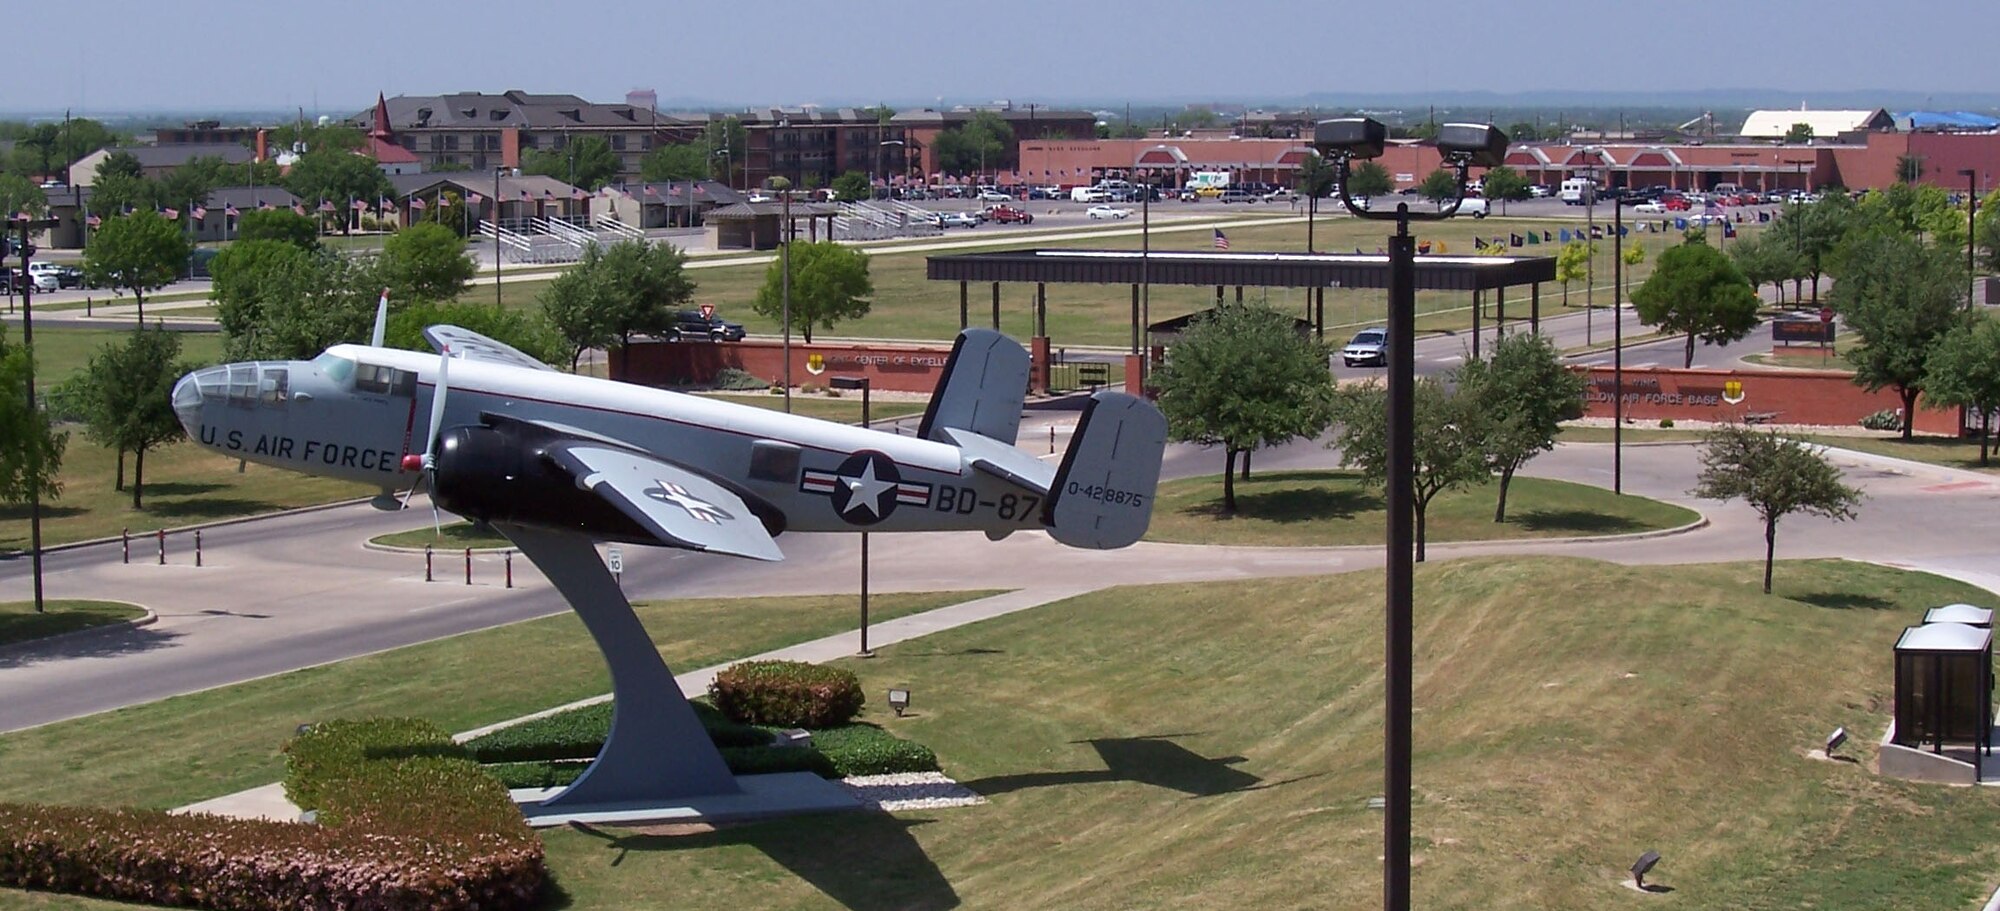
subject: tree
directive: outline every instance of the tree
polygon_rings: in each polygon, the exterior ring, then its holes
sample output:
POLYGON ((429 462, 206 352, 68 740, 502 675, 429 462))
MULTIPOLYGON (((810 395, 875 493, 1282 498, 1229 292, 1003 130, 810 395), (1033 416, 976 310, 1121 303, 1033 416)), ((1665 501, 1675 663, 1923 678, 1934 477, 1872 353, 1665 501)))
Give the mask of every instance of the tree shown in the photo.
POLYGON ((181 349, 180 335, 161 328, 146 329, 142 324, 125 341, 106 344, 93 356, 84 372, 73 380, 72 401, 78 404, 90 436, 104 445, 116 448, 122 455, 127 452, 134 454, 132 509, 142 509, 144 455, 149 449, 182 438, 185 432, 173 410, 170 399, 174 383, 190 368, 178 361, 181 349))
POLYGON ((313 220, 288 209, 243 211, 238 221, 236 242, 241 243, 254 240, 275 240, 309 251, 319 247, 318 229, 313 220))
POLYGON ((747 129, 738 117, 728 116, 718 120, 711 120, 704 131, 704 145, 711 157, 711 173, 730 186, 735 184, 735 174, 745 170, 748 147, 747 129))
POLYGON ((1518 333, 1506 336, 1494 345, 1490 359, 1469 361, 1457 370, 1454 380, 1463 395, 1470 396, 1474 410, 1485 416, 1483 453, 1487 471, 1500 477, 1494 522, 1505 522, 1506 501, 1512 478, 1521 466, 1537 455, 1553 448, 1562 421, 1581 416, 1587 385, 1582 375, 1564 368, 1559 350, 1546 336, 1518 333))
POLYGON ((1513 201, 1525 200, 1531 197, 1530 185, 1526 177, 1510 167, 1502 165, 1487 170, 1482 179, 1482 196, 1489 200, 1499 200, 1503 202, 1502 215, 1506 213, 1506 203, 1513 201))
POLYGON ((1446 200, 1458 198, 1460 190, 1456 174, 1439 167, 1428 173, 1419 185, 1418 193, 1424 198, 1441 204, 1446 200))
POLYGON ((1844 355, 1855 369, 1854 382, 1871 391, 1893 386, 1902 402, 1902 439, 1912 439, 1916 399, 1925 388, 1929 355, 1942 339, 1965 320, 1962 308, 1967 279, 1957 251, 1927 246, 1912 236, 1883 230, 1865 231, 1843 247, 1843 267, 1830 297, 1833 307, 1861 341, 1844 355))
MULTIPOLYGON (((1468 486, 1487 477, 1487 464, 1481 441, 1485 418, 1471 396, 1451 389, 1436 376, 1419 377, 1413 389, 1413 479, 1411 507, 1415 518, 1415 561, 1425 561, 1427 505, 1442 491, 1468 486)), ((1335 420, 1339 427, 1332 445, 1341 449, 1342 465, 1359 466, 1367 480, 1385 484, 1389 470, 1387 447, 1387 391, 1374 381, 1343 389, 1336 395, 1335 420)))
POLYGON ((459 296, 477 271, 477 266, 467 254, 465 241, 450 229, 436 223, 418 222, 398 231, 385 242, 379 264, 382 274, 397 300, 449 301, 459 296))
POLYGON ((868 177, 860 172, 850 170, 833 180, 831 187, 840 201, 863 201, 872 197, 873 189, 868 177))
POLYGON ((1247 454, 1259 447, 1280 444, 1295 438, 1316 436, 1327 427, 1332 417, 1333 385, 1325 346, 1296 330, 1293 317, 1259 305, 1222 306, 1193 320, 1172 349, 1172 356, 1157 370, 1154 379, 1172 439, 1222 447, 1224 453, 1223 510, 1233 515, 1237 508, 1234 487, 1237 454, 1247 454))
POLYGON ((138 179, 143 177, 143 167, 135 155, 127 151, 118 150, 112 152, 99 162, 94 176, 99 181, 112 176, 122 176, 138 179))
POLYGON ((26 177, 13 174, 0 175, 0 212, 10 219, 15 213, 24 212, 39 218, 46 210, 47 203, 46 194, 37 184, 26 177))
POLYGON ((1824 458, 1821 450, 1799 441, 1734 425, 1726 426, 1707 435, 1701 459, 1703 466, 1692 495, 1725 501, 1741 498, 1755 509, 1764 522, 1766 547, 1763 592, 1770 594, 1777 525, 1782 518, 1796 512, 1842 521, 1854 517, 1861 493, 1841 483, 1839 471, 1824 458))
POLYGON ((605 139, 594 136, 585 136, 570 140, 559 149, 531 152, 524 157, 522 167, 523 173, 549 176, 575 186, 594 191, 609 182, 619 172, 619 160, 605 139))
POLYGON ((1783 138, 1783 142, 1787 144, 1808 144, 1814 139, 1814 128, 1808 123, 1800 122, 1791 125, 1783 138))
POLYGON ((212 295, 217 304, 217 318, 224 334, 226 354, 235 360, 251 359, 259 346, 255 340, 263 325, 265 305, 274 293, 283 293, 291 284, 290 272, 311 268, 307 261, 314 253, 285 240, 260 237, 237 241, 221 250, 209 265, 213 280, 212 295))
POLYGON ((582 352, 608 346, 615 337, 609 327, 605 312, 608 307, 608 296, 597 287, 602 280, 602 249, 595 245, 585 248, 582 260, 574 267, 560 274, 537 296, 543 319, 562 343, 561 353, 569 360, 571 372, 576 371, 582 352))
POLYGON ((378 262, 372 257, 347 257, 325 250, 307 252, 281 241, 259 240, 231 245, 214 259, 215 293, 226 355, 234 360, 287 360, 312 358, 332 344, 367 339, 378 296, 385 283, 378 262))
POLYGON ((1796 203, 1787 205, 1765 233, 1769 236, 1786 236, 1792 239, 1796 254, 1802 261, 1802 272, 1811 278, 1815 304, 1819 298, 1819 279, 1832 263, 1843 238, 1858 225, 1860 215, 1855 206, 1844 194, 1830 194, 1819 202, 1810 204, 1796 203))
POLYGON ((174 281, 191 256, 191 244, 179 228, 150 209, 142 209, 129 214, 106 219, 93 235, 82 259, 87 280, 96 285, 133 293, 138 306, 138 321, 144 322, 143 304, 145 295, 174 281))
POLYGON ((1002 117, 992 111, 979 111, 963 126, 942 131, 933 141, 933 150, 942 169, 948 173, 986 173, 1012 167, 1017 146, 1013 129, 1002 117))
POLYGON ((4 328, 0 328, 0 504, 20 504, 35 498, 54 499, 61 494, 60 468, 68 436, 56 431, 46 411, 40 408, 29 409, 25 385, 31 369, 30 352, 24 347, 7 343, 4 328))
POLYGON ((1363 198, 1389 194, 1393 188, 1393 182, 1390 174, 1384 166, 1371 160, 1362 162, 1351 169, 1347 183, 1347 192, 1350 197, 1363 198))
POLYGON ((1749 283, 1724 254, 1702 241, 1689 241, 1665 250, 1649 279, 1630 295, 1642 323, 1685 336, 1684 367, 1691 367, 1697 338, 1705 344, 1721 345, 1746 337, 1757 324, 1758 299, 1749 283))
POLYGON ((285 187, 303 201, 308 209, 313 209, 321 202, 332 202, 339 210, 343 232, 351 227, 351 211, 348 204, 352 200, 372 201, 394 195, 394 189, 372 159, 340 149, 320 146, 300 156, 285 179, 285 187))
POLYGON ((1954 328, 1941 339, 1926 359, 1925 393, 1928 404, 1934 407, 1963 407, 1980 416, 1980 466, 1989 465, 1992 415, 2000 406, 2000 320, 1978 319, 1954 328))
POLYGON ((1555 278, 1563 287, 1563 306, 1568 307, 1569 287, 1573 282, 1587 280, 1590 272, 1589 260, 1593 252, 1590 242, 1583 240, 1573 240, 1563 245, 1558 252, 1555 278))
POLYGON ((36 165, 34 174, 38 179, 46 180, 53 176, 60 138, 60 125, 53 123, 44 123, 33 126, 19 142, 22 148, 31 150, 36 165))
POLYGON ((1775 284, 1782 300, 1783 282, 1799 274, 1798 260, 1789 238, 1767 232, 1754 235, 1747 235, 1728 246, 1727 256, 1755 290, 1765 283, 1775 284))
POLYGON ((646 182, 666 182, 698 179, 711 176, 711 168, 706 151, 699 146, 691 144, 671 144, 657 147, 641 159, 640 178, 646 182))
MULTIPOLYGON (((873 290, 867 254, 861 250, 830 241, 790 243, 791 292, 790 301, 791 324, 802 332, 806 342, 810 344, 815 328, 831 331, 840 321, 862 318, 869 312, 873 290)), ((753 302, 753 311, 770 319, 782 320, 784 311, 782 290, 784 257, 769 266, 763 284, 753 302)))
POLYGON ((1982 254, 1979 259, 1979 265, 1986 271, 2000 271, 2000 190, 1995 190, 1979 201, 1975 217, 1974 235, 1977 240, 1977 245, 1982 254))

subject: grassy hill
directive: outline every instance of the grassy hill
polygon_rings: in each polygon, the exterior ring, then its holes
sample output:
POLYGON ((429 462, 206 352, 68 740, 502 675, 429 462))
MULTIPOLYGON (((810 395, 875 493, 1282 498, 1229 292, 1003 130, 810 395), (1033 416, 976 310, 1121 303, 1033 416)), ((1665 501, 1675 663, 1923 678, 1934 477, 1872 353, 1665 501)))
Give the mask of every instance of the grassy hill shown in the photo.
MULTIPOLYGON (((1865 757, 1890 695, 1890 644, 1921 608, 1975 594, 1945 580, 1842 562, 1787 563, 1777 596, 1758 594, 1756 568, 1746 565, 1629 568, 1575 559, 1500 559, 1427 565, 1417 576, 1416 901, 1423 908, 1603 909, 1665 903, 1688 908, 1966 908, 1992 884, 2000 793, 1883 781, 1857 765, 1808 761, 1802 754, 1836 725, 1848 725, 1865 757), (1647 848, 1666 856, 1652 879, 1676 890, 1665 898, 1623 889, 1624 868, 1647 848)), ((1363 908, 1379 901, 1380 813, 1365 806, 1381 789, 1380 577, 1360 572, 1339 577, 1117 590, 923 639, 853 664, 871 692, 909 683, 917 715, 872 719, 935 747, 950 772, 992 798, 987 808, 786 821, 682 838, 559 830, 548 835, 551 861, 574 907, 888 908, 1363 908)))

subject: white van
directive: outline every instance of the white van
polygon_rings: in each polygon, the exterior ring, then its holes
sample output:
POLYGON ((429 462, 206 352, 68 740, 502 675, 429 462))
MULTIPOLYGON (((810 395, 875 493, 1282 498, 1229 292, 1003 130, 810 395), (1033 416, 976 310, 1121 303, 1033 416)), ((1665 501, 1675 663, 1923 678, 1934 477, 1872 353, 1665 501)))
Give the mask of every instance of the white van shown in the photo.
MULTIPOLYGON (((1467 197, 1461 201, 1455 213, 1455 217, 1471 217, 1475 219, 1484 219, 1490 212, 1489 200, 1478 197, 1467 197)), ((1440 203, 1440 209, 1444 208, 1449 203, 1440 203)))
POLYGON ((1103 187, 1076 187, 1071 189, 1071 198, 1073 202, 1090 203, 1101 203, 1107 201, 1108 193, 1103 187))
POLYGON ((1596 182, 1589 178, 1571 178, 1565 180, 1561 183, 1558 196, 1566 205, 1583 205, 1596 190, 1596 182))

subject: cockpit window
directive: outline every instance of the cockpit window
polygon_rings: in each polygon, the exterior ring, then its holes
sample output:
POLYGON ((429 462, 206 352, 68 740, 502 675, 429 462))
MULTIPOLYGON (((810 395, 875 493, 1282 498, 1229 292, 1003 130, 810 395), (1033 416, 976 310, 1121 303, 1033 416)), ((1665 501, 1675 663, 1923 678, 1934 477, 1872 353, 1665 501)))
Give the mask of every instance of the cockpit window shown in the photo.
POLYGON ((289 396, 288 385, 288 369, 284 367, 264 367, 260 387, 260 398, 265 405, 282 405, 289 396))
POLYGON ((355 369, 354 388, 359 392, 409 397, 415 395, 416 373, 386 366, 361 363, 355 369))
POLYGON ((313 360, 313 364, 330 379, 337 383, 344 383, 354 374, 355 366, 355 361, 330 353, 323 353, 313 360))

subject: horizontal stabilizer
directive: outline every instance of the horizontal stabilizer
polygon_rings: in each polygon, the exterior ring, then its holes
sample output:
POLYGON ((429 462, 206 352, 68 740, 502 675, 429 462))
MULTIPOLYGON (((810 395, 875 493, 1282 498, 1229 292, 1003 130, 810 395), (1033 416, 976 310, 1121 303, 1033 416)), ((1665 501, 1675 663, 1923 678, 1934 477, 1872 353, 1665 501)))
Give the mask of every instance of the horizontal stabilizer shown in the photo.
POLYGON ((1058 542, 1079 548, 1110 549, 1128 546, 1142 538, 1150 522, 1167 435, 1167 420, 1151 402, 1123 393, 1100 390, 1088 402, 1052 484, 1042 519, 1058 542))
POLYGON ((974 328, 961 331, 946 362, 944 373, 923 416, 918 436, 938 442, 952 442, 943 431, 947 428, 961 428, 1010 446, 1015 443, 1030 373, 1030 354, 1014 340, 995 330, 974 328))
POLYGON ((1055 471, 1046 463, 1011 445, 1004 444, 968 431, 955 428, 946 428, 946 433, 951 443, 959 447, 970 465, 976 469, 1043 496, 1047 496, 1055 471))

